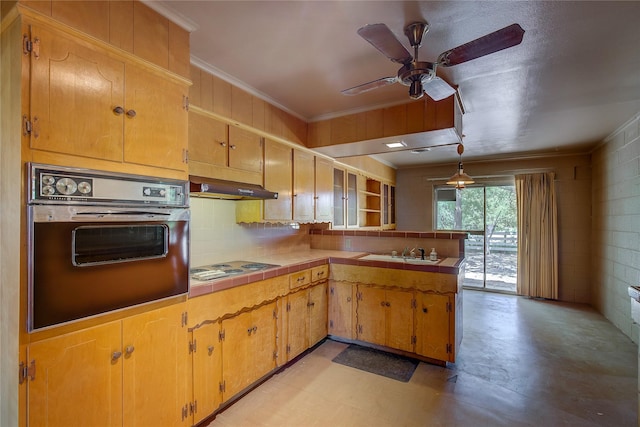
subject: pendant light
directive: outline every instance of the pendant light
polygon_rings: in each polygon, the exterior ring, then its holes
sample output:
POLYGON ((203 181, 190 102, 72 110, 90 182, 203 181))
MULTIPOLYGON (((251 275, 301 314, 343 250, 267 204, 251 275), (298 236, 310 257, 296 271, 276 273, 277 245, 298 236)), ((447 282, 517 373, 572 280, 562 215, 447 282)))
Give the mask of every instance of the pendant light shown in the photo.
POLYGON ((460 160, 458 164, 458 168, 456 173, 450 177, 446 184, 450 185, 454 185, 456 189, 463 189, 468 184, 472 184, 475 182, 468 174, 464 173, 462 159, 462 155, 464 151, 464 147, 461 142, 457 147, 457 151, 460 156, 460 160))

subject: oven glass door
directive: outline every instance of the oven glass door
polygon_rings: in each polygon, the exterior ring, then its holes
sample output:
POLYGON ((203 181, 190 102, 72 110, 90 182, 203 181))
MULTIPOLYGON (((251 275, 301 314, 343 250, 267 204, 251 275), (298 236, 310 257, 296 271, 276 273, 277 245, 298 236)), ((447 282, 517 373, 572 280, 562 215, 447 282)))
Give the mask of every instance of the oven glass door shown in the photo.
POLYGON ((87 266, 112 263, 135 261, 165 257, 168 252, 168 243, 169 227, 165 224, 130 224, 126 225, 117 225, 79 226, 72 231, 72 265, 77 266, 87 266))

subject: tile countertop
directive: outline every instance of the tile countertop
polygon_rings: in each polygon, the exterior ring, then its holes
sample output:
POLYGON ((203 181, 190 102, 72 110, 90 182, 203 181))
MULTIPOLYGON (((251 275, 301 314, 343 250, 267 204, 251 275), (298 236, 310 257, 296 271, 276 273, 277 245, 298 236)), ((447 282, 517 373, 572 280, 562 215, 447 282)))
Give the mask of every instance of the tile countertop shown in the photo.
POLYGON ((365 252, 357 252, 330 250, 312 249, 305 251, 268 255, 264 257, 252 257, 247 261, 274 264, 281 266, 257 272, 235 276, 204 281, 191 280, 189 296, 194 297, 235 287, 274 277, 299 271, 326 264, 330 259, 331 263, 388 268, 396 268, 429 272, 437 272, 449 274, 458 274, 459 268, 463 263, 464 259, 454 258, 445 258, 436 265, 413 265, 390 262, 357 259, 370 254, 365 252))

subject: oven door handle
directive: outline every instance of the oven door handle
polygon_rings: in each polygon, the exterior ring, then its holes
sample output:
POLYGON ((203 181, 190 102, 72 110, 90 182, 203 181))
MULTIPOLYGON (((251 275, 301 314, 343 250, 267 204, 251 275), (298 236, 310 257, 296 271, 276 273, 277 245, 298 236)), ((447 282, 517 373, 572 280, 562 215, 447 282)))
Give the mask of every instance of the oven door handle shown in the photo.
POLYGON ((89 218, 93 217, 96 218, 121 217, 129 216, 130 217, 139 217, 147 219, 152 219, 157 217, 162 218, 168 218, 171 214, 167 212, 160 212, 138 211, 106 211, 104 212, 79 212, 75 213, 75 218, 89 218))

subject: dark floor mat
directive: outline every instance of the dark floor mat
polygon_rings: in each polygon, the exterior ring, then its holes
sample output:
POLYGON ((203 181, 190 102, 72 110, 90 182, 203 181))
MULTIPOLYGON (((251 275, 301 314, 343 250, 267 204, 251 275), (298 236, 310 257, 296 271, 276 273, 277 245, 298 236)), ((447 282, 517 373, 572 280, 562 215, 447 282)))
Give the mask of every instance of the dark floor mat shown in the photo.
POLYGON ((351 344, 333 359, 333 362, 404 382, 408 382, 413 374, 419 362, 413 359, 378 350, 351 344))

